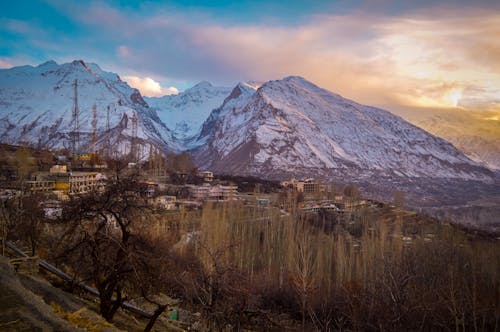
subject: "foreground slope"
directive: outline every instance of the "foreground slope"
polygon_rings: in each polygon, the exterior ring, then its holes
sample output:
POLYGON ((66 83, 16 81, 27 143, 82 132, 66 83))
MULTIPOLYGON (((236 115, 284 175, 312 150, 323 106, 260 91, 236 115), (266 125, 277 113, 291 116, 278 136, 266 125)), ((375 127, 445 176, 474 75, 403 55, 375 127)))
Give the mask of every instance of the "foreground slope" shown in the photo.
POLYGON ((357 179, 378 176, 453 178, 486 181, 491 181, 492 173, 468 158, 443 139, 438 138, 386 111, 376 108, 362 105, 320 88, 300 77, 288 77, 282 80, 268 82, 256 89, 238 85, 224 103, 207 121, 199 140, 207 143, 194 151, 203 166, 222 172, 249 174, 277 178, 281 178, 291 175, 306 175, 340 176, 357 179))
POLYGON ((77 81, 77 93, 79 112, 78 122, 79 122, 80 149, 89 149, 92 130, 93 108, 96 104, 97 119, 98 149, 110 143, 122 154, 128 153, 134 133, 132 119, 137 118, 137 141, 145 154, 151 144, 164 149, 167 147, 176 148, 171 131, 163 124, 156 114, 143 99, 138 90, 131 88, 115 74, 103 71, 96 65, 79 60, 59 65, 51 60, 36 67, 26 66, 0 70, 0 140, 4 142, 52 148, 70 148, 74 121, 72 114, 74 102, 74 82, 77 81))

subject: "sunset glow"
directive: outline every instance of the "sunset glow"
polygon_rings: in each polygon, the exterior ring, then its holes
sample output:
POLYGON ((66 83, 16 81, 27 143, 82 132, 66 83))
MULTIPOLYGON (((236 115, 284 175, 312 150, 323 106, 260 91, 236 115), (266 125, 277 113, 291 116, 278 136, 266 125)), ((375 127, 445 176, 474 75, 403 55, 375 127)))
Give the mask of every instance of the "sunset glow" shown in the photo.
POLYGON ((472 7, 463 3, 429 2, 425 5, 398 6, 392 1, 363 1, 358 7, 341 2, 319 2, 314 5, 293 1, 287 7, 271 2, 243 2, 233 6, 215 2, 210 4, 200 2, 192 6, 170 1, 160 4, 125 5, 112 1, 85 4, 53 1, 35 3, 47 16, 35 21, 26 19, 12 8, 8 8, 2 16, 1 42, 12 47, 0 48, 0 66, 4 68, 25 62, 36 64, 52 58, 61 63, 77 57, 96 62, 118 73, 144 94, 157 96, 183 90, 202 80, 208 80, 216 84, 229 86, 244 80, 265 81, 291 75, 300 75, 327 89, 364 103, 391 109, 410 107, 439 108, 456 108, 479 111, 500 111, 500 13, 497 6, 489 2, 477 3, 472 7), (264 9, 280 14, 263 16, 264 9), (60 28, 50 27, 50 21, 60 28))

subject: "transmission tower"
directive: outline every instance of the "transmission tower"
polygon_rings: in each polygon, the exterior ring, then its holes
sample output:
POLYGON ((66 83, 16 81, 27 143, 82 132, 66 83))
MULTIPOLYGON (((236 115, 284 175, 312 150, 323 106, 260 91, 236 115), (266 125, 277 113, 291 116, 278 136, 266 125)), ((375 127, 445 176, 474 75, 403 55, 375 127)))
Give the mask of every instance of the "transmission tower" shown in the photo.
POLYGON ((73 84, 74 90, 73 104, 72 117, 73 124, 72 141, 72 151, 73 153, 77 153, 79 148, 79 129, 80 131, 79 122, 79 116, 78 99, 77 88, 78 84, 76 79, 75 79, 73 84))
POLYGON ((94 103, 93 107, 92 127, 92 133, 91 152, 93 154, 95 154, 97 149, 97 111, 96 104, 94 103))
POLYGON ((132 122, 132 133, 131 152, 131 156, 132 160, 136 161, 138 159, 137 142, 138 123, 138 119, 136 114, 134 112, 134 114, 131 120, 132 122))
POLYGON ((106 125, 106 145, 105 150, 106 158, 109 158, 110 156, 110 147, 111 143, 110 138, 110 107, 108 104, 107 108, 106 125))

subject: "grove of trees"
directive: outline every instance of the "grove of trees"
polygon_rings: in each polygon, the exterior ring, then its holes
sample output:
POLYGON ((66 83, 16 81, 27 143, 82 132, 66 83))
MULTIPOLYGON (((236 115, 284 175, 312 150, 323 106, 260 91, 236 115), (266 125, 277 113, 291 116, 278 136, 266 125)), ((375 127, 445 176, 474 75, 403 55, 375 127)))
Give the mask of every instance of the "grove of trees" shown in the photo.
MULTIPOLYGON (((427 217, 388 207, 360 207, 353 211, 340 214, 335 212, 305 214, 296 209, 297 196, 284 194, 282 198, 292 200, 287 214, 277 208, 247 205, 240 201, 206 203, 201 210, 167 213, 151 207, 139 189, 137 175, 115 163, 116 176, 111 177, 104 191, 73 197, 64 206, 62 216, 56 220, 46 220, 40 212, 38 198, 13 199, 2 205, 3 234, 9 239, 26 241, 39 254, 82 281, 94 286, 99 291, 99 311, 108 322, 113 320, 118 309, 125 300, 140 298, 156 304, 156 314, 146 326, 146 330, 152 329, 155 319, 166 309, 166 303, 154 302, 153 295, 163 293, 181 300, 185 308, 203 313, 204 329, 213 331, 232 330, 280 331, 291 329, 329 331, 400 331, 404 330, 495 331, 500 329, 500 247, 496 238, 471 233, 452 225, 440 223, 427 217)), ((358 199, 358 190, 352 187, 346 193, 352 201, 358 199)), ((398 193, 396 206, 402 207, 404 197, 398 193)))

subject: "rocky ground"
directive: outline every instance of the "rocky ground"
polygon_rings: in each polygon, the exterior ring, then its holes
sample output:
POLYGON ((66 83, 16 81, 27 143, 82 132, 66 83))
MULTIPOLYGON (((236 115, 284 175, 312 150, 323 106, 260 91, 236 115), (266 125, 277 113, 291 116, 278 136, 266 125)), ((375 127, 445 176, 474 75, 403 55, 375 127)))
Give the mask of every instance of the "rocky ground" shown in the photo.
MULTIPOLYGON (((9 262, 8 258, 0 256, 0 331, 103 331, 107 332, 122 331, 142 331, 146 325, 147 321, 122 311, 118 312, 113 324, 106 322, 97 312, 96 302, 64 291, 51 285, 44 276, 38 273, 17 273, 9 262)), ((156 322, 155 331, 183 331, 173 323, 162 317, 156 322)))

